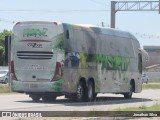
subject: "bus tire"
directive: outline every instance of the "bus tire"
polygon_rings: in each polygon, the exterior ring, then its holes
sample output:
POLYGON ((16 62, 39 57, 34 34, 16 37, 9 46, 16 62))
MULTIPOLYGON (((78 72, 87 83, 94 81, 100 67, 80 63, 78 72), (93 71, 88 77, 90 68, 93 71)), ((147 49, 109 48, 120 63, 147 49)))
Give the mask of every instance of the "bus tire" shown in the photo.
POLYGON ((82 102, 86 101, 87 96, 86 95, 87 91, 86 90, 86 86, 84 82, 80 81, 78 85, 77 86, 76 96, 76 100, 79 102, 82 102))
POLYGON ((97 94, 95 92, 94 85, 92 81, 89 81, 88 86, 88 95, 87 93, 88 97, 88 101, 94 101, 96 97, 97 94))
POLYGON ((133 86, 132 82, 130 82, 129 87, 129 92, 125 93, 124 94, 124 98, 126 99, 130 99, 132 97, 133 91, 133 86))
POLYGON ((47 102, 56 100, 56 96, 42 96, 42 100, 44 101, 48 101, 47 102))
POLYGON ((39 101, 41 97, 39 96, 33 95, 35 96, 31 96, 31 97, 34 102, 38 102, 39 101))

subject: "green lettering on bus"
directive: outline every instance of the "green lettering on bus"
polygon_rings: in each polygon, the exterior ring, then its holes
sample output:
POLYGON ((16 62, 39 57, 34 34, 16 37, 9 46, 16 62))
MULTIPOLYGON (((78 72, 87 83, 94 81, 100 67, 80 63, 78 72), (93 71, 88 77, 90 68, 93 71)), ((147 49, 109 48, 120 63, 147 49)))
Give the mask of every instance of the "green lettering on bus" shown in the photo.
POLYGON ((36 36, 34 37, 40 36, 44 36, 44 37, 48 35, 46 34, 48 30, 47 28, 40 29, 36 29, 32 28, 34 29, 24 29, 23 32, 23 37, 36 36))

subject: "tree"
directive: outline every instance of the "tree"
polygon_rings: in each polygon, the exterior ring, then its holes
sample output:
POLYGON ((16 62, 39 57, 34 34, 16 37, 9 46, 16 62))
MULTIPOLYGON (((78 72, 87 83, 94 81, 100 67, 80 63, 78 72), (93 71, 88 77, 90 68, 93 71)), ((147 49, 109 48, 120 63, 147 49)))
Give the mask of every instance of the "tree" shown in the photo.
POLYGON ((5 29, 1 32, 0 33, 0 66, 2 66, 5 60, 5 36, 10 36, 11 35, 11 31, 9 31, 5 29))

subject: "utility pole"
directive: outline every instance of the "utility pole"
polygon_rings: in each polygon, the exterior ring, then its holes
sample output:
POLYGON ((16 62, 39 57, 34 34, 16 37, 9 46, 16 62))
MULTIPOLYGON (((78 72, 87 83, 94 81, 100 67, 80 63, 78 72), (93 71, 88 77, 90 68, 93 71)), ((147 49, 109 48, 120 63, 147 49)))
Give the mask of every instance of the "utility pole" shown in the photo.
POLYGON ((160 13, 160 0, 159 1, 159 15, 160 13))
POLYGON ((115 18, 116 10, 115 12, 116 8, 115 10, 116 1, 111 1, 111 28, 115 28, 115 18))
POLYGON ((159 15, 160 13, 160 0, 158 1, 111 1, 111 28, 115 28, 115 24, 116 12, 121 11, 159 11, 159 15))
POLYGON ((104 22, 102 22, 102 27, 104 27, 104 22))

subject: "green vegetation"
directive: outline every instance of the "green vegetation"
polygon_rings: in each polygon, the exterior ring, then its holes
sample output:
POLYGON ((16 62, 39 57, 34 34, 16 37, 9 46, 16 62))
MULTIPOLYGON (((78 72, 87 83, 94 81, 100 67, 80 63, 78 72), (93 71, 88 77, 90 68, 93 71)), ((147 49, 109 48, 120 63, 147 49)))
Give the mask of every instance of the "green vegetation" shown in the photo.
POLYGON ((4 61, 5 57, 4 58, 5 52, 5 36, 10 36, 11 35, 11 31, 5 30, 3 30, 0 34, 0 66, 4 65, 4 61))
POLYGON ((160 80, 149 80, 149 83, 160 83, 160 80))
POLYGON ((11 91, 8 84, 7 85, 5 84, 0 84, 0 94, 5 93, 14 93, 12 92, 11 91))
POLYGON ((143 90, 148 89, 160 89, 160 84, 155 84, 157 83, 153 84, 155 83, 149 84, 145 84, 145 82, 142 86, 143 90))
POLYGON ((156 104, 154 105, 149 107, 145 106, 136 107, 132 107, 120 109, 121 108, 112 110, 115 111, 160 111, 160 104, 156 104))

